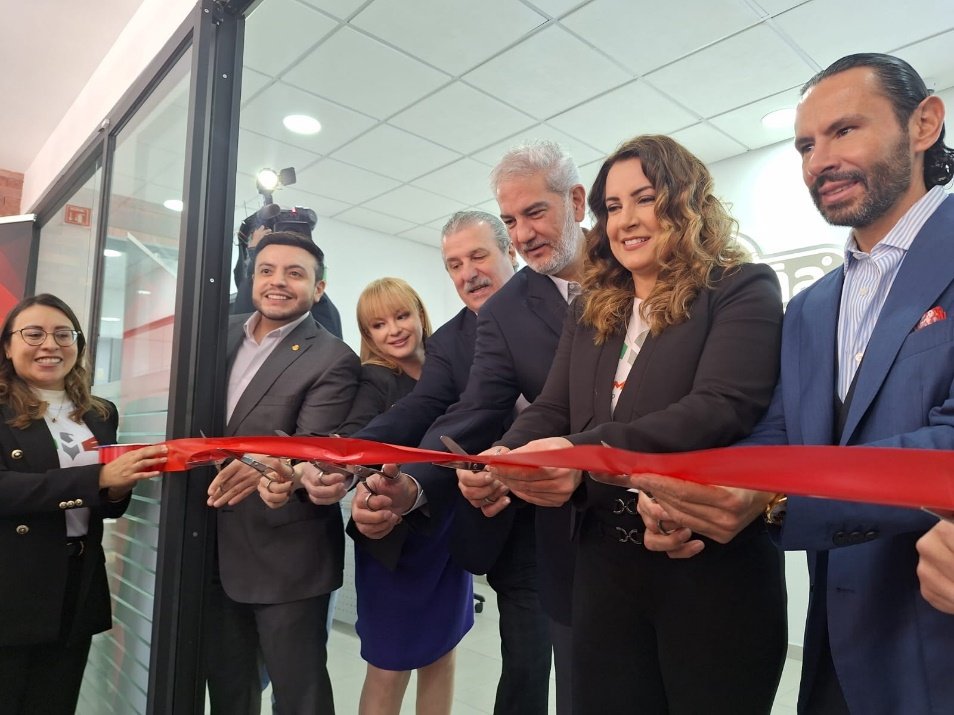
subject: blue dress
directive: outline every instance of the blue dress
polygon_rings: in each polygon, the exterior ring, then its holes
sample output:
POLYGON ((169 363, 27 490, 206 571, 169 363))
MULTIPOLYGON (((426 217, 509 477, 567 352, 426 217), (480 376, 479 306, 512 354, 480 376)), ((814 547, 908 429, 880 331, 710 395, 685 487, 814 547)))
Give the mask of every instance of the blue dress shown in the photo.
MULTIPOLYGON (((450 556, 449 545, 453 514, 449 514, 431 534, 426 535, 407 529, 403 523, 385 539, 378 541, 363 539, 350 524, 348 532, 355 538, 355 583, 357 595, 357 631, 361 641, 361 656, 367 662, 380 669, 398 671, 412 670, 431 664, 454 648, 474 624, 472 576, 453 562, 450 556)), ((362 380, 347 422, 340 429, 341 434, 351 434, 410 392, 416 383, 414 379, 379 365, 367 364, 362 367, 362 380)))

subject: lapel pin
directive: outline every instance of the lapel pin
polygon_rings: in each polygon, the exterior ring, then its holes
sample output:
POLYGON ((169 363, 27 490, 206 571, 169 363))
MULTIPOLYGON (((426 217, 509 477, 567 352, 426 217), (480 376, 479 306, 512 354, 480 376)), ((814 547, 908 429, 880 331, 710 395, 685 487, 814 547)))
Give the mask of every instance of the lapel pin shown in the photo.
POLYGON ((300 349, 300 345, 298 344, 294 344, 291 349, 294 351, 298 351, 300 349))

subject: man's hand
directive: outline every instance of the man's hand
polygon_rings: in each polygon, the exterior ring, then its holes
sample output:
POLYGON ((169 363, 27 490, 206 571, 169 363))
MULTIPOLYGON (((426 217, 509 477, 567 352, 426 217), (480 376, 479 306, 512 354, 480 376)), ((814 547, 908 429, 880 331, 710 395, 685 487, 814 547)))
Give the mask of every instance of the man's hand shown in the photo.
MULTIPOLYGON (((237 459, 233 459, 230 463, 220 470, 209 486, 207 504, 212 507, 219 508, 226 505, 231 506, 238 504, 258 489, 259 480, 263 476, 259 471, 237 459)), ((270 474, 274 479, 281 480, 283 474, 287 473, 287 469, 278 458, 254 454, 249 456, 270 467, 270 474)))
POLYGON ((387 464, 381 470, 393 478, 389 479, 379 475, 373 475, 365 483, 361 483, 357 486, 351 503, 352 517, 360 533, 369 538, 378 539, 385 537, 402 521, 402 514, 406 513, 416 502, 418 488, 413 480, 401 473, 397 465, 387 464))
POLYGON ((917 541, 917 548, 919 555, 917 570, 922 595, 930 604, 939 610, 949 614, 954 614, 954 523, 947 521, 941 521, 917 541))
MULTIPOLYGON (((576 469, 543 467, 539 468, 507 466, 494 466, 490 468, 491 474, 503 483, 515 494, 530 503, 546 507, 559 507, 567 502, 582 481, 582 472, 576 469)), ((514 454, 547 451, 568 448, 574 445, 566 439, 561 437, 551 437, 533 441, 513 451, 514 454)))
POLYGON ((644 546, 651 551, 664 552, 672 559, 690 558, 702 551, 705 545, 703 541, 692 538, 692 530, 676 523, 661 504, 644 492, 638 495, 637 509, 644 522, 645 528, 643 539, 644 546))
MULTIPOLYGON (((512 502, 508 496, 509 489, 487 471, 475 472, 458 468, 457 473, 459 489, 467 501, 474 507, 480 509, 487 518, 495 516, 505 509, 512 502)), ((488 448, 479 454, 483 455, 497 455, 509 452, 508 448, 501 446, 488 448)))
POLYGON ((325 473, 309 462, 304 462, 296 465, 296 479, 305 490, 310 501, 317 505, 329 505, 339 502, 345 495, 352 480, 351 476, 338 473, 325 473))
MULTIPOLYGON (((670 521, 722 544, 727 543, 761 514, 772 497, 772 493, 732 488, 704 485, 655 474, 633 474, 631 483, 643 493, 649 492, 670 521)), ((655 529, 658 533, 657 512, 640 498, 640 510, 648 531, 655 529)))

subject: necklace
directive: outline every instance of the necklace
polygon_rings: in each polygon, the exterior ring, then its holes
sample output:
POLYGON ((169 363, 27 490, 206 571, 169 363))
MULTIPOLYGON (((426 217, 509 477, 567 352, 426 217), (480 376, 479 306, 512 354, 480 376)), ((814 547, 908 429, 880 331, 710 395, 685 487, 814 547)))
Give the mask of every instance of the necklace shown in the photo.
MULTIPOLYGON (((50 421, 55 424, 62 413, 64 408, 67 404, 71 404, 69 400, 65 399, 59 402, 57 408, 56 414, 51 416, 50 421)), ((52 403, 47 402, 47 415, 51 414, 52 403)))

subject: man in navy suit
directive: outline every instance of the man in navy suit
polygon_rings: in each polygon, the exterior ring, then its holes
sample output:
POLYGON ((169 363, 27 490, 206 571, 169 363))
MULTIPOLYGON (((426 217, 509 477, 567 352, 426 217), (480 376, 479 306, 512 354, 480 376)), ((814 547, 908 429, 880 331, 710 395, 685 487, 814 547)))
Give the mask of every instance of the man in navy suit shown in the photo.
MULTIPOLYGON (((467 386, 459 401, 431 427, 420 446, 441 450, 440 435, 451 436, 472 454, 488 447, 499 437, 515 411, 541 393, 556 348, 569 302, 577 293, 582 272, 583 233, 579 225, 585 211, 585 191, 573 160, 553 142, 536 142, 508 151, 491 175, 502 219, 517 250, 529 264, 482 307, 478 317, 476 350, 467 386)), ((552 638, 557 678, 557 713, 569 715, 570 598, 573 570, 569 507, 539 510, 511 496, 485 473, 471 474, 458 485, 451 471, 431 465, 412 465, 406 469, 424 489, 411 488, 369 500, 383 524, 394 523, 417 501, 425 499, 433 513, 455 509, 452 553, 462 566, 473 573, 485 574, 498 599, 503 662, 494 714, 535 715, 547 713, 552 638)))
MULTIPOLYGON (((954 449, 954 200, 942 190, 954 174, 954 152, 944 146, 944 106, 906 62, 887 55, 861 54, 842 58, 806 83, 797 112, 795 145, 802 158, 803 178, 821 215, 832 224, 851 227, 844 265, 792 299, 784 320, 780 377, 770 409, 749 440, 749 444, 838 445, 954 449)), ((678 556, 692 556, 701 546, 688 529, 725 542, 763 511, 782 548, 807 551, 812 588, 805 638, 799 712, 927 715, 951 712, 954 701, 954 617, 938 611, 921 596, 916 575, 918 540, 938 520, 916 510, 689 485, 653 475, 635 479, 636 485, 652 493, 659 504, 639 500, 650 533, 645 545, 678 556), (658 519, 669 518, 687 527, 669 535, 661 533, 658 519)), ((899 484, 918 474, 896 474, 899 484)))

